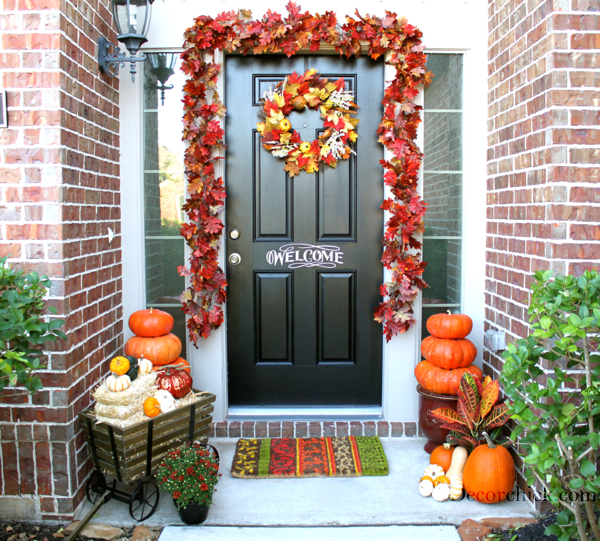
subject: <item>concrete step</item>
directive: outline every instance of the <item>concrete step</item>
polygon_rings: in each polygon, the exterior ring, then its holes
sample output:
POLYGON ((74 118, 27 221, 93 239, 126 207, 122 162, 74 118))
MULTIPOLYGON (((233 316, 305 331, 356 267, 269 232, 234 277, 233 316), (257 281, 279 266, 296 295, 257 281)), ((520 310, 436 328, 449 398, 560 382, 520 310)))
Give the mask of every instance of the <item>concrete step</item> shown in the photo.
POLYGON ((220 540, 225 539, 229 541, 252 539, 286 540, 293 540, 298 539, 316 541, 334 540, 355 541, 366 539, 372 539, 408 541, 421 541, 428 539, 439 541, 460 541, 460 537, 454 526, 380 526, 312 528, 308 527, 299 528, 279 527, 219 527, 211 526, 181 527, 171 526, 165 528, 161 534, 159 541, 195 541, 200 538, 204 541, 220 540))

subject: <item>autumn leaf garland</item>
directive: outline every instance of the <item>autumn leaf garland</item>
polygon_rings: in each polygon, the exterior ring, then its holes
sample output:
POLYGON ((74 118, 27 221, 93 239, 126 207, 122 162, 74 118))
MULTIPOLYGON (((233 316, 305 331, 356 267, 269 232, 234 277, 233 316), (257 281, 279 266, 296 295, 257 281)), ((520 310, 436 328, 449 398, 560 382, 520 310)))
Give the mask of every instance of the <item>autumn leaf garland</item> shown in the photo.
POLYGON ((247 10, 223 12, 214 18, 207 16, 198 17, 185 33, 182 70, 189 76, 184 89, 184 140, 190 142, 184 158, 188 181, 188 194, 184 208, 190 221, 180 228, 191 250, 189 266, 178 268, 181 275, 190 277, 190 284, 180 298, 188 318, 189 335, 195 346, 200 336, 207 337, 224 322, 222 306, 226 299, 226 278, 218 263, 218 253, 223 227, 220 215, 224 208, 225 189, 222 177, 216 177, 214 166, 224 145, 221 121, 226 112, 215 89, 221 66, 214 59, 215 50, 237 51, 243 54, 284 53, 289 57, 302 49, 319 50, 321 41, 329 43, 342 55, 349 57, 361 54, 361 42, 368 44, 368 55, 374 60, 391 50, 387 63, 395 68, 395 76, 385 91, 383 99, 384 113, 378 130, 379 140, 391 153, 390 159, 380 161, 385 171, 384 180, 392 195, 380 207, 389 212, 383 243, 382 265, 392 271, 391 280, 380 287, 385 299, 375 311, 375 319, 384 325, 386 339, 408 330, 414 322, 413 303, 420 289, 426 286, 422 278, 425 265, 417 251, 422 245, 414 236, 422 230, 425 205, 416 191, 422 155, 415 142, 421 107, 413 104, 419 85, 428 85, 431 74, 425 70, 426 59, 421 41, 422 33, 396 14, 387 12, 383 18, 356 13, 356 18, 348 17, 341 26, 333 12, 312 15, 289 1, 286 17, 268 10, 260 20, 253 20, 247 10))

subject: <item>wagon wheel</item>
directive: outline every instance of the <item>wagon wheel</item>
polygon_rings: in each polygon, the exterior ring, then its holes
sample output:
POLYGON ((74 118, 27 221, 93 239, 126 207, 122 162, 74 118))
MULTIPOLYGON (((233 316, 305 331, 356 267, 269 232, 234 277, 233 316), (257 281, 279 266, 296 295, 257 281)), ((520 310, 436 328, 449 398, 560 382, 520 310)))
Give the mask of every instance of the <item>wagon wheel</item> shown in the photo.
POLYGON ((130 516, 134 519, 139 522, 143 521, 152 516, 158 506, 160 494, 158 486, 152 481, 141 482, 141 480, 132 494, 130 499, 129 508, 130 516))
POLYGON ((102 495, 108 490, 113 494, 116 486, 116 480, 113 480, 112 483, 108 483, 104 474, 95 469, 94 469, 87 482, 86 487, 86 495, 88 500, 91 504, 95 504, 102 495))

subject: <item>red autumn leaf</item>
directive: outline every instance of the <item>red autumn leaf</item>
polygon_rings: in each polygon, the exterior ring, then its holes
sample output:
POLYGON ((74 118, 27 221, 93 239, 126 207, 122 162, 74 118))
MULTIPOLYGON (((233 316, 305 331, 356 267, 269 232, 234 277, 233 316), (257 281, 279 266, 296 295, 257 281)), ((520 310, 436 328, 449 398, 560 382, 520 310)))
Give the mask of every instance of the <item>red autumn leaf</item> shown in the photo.
POLYGON ((187 239, 189 239, 196 233, 197 229, 197 228, 196 224, 190 224, 186 223, 181 226, 180 230, 180 234, 187 239))
POLYGON ((210 216, 204 220, 203 223, 204 230, 209 233, 218 234, 223 229, 223 224, 221 220, 213 216, 210 216))

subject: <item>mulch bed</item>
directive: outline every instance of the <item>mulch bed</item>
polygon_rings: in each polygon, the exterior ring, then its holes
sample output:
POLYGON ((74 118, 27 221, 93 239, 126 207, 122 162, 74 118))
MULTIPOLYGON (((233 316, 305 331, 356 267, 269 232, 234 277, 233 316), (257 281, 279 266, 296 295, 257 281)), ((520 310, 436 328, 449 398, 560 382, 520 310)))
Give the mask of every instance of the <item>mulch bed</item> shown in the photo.
POLYGON ((556 512, 543 517, 538 521, 515 530, 500 530, 496 529, 492 530, 494 541, 557 541, 557 537, 554 535, 544 535, 544 531, 547 527, 556 522, 556 512))
MULTIPOLYGON (((63 531, 70 523, 66 523, 61 525, 57 524, 50 525, 45 523, 13 522, 0 522, 0 541, 60 541, 67 538, 70 533, 63 531)), ((133 528, 121 528, 125 531, 121 539, 130 539, 133 532, 133 528)), ((89 541, 89 538, 80 535, 75 539, 78 541, 89 541)))

